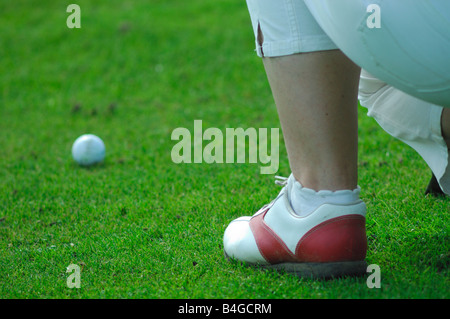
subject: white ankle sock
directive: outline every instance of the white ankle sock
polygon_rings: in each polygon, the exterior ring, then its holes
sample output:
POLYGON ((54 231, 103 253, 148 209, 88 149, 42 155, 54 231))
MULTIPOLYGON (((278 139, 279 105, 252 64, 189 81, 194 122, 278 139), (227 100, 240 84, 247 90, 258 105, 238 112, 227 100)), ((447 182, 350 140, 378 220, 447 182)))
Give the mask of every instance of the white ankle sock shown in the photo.
POLYGON ((305 216, 311 213, 324 203, 343 205, 352 203, 359 200, 360 189, 359 187, 353 190, 341 190, 335 191, 323 190, 317 191, 304 187, 291 175, 288 182, 288 192, 291 205, 297 215, 301 216, 305 216))

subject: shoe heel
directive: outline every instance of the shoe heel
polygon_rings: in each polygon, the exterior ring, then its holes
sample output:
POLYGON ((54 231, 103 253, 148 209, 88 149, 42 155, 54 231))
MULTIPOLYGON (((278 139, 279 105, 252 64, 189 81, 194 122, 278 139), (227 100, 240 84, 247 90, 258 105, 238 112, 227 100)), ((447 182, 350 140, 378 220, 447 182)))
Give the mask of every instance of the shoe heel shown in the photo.
POLYGON ((300 260, 304 260, 310 263, 324 263, 337 262, 362 261, 366 258, 367 244, 367 240, 365 226, 365 219, 362 215, 347 215, 331 219, 316 226, 306 233, 296 246, 296 255, 300 260))

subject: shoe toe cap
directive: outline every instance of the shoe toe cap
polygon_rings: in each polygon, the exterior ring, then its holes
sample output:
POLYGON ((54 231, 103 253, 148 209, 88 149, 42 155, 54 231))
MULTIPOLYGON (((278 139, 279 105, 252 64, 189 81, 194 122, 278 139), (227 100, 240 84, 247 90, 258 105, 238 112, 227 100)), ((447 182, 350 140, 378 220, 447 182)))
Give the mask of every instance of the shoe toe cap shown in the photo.
POLYGON ((223 242, 226 255, 232 258, 249 263, 268 264, 260 253, 251 230, 249 222, 252 217, 241 217, 232 221, 225 230, 223 242))

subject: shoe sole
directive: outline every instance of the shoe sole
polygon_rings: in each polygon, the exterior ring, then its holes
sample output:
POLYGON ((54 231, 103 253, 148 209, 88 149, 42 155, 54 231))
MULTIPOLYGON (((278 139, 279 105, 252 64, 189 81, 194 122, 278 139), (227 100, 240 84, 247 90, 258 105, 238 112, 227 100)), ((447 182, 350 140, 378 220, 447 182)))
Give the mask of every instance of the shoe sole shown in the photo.
POLYGON ((267 269, 272 269, 279 272, 284 272, 298 277, 299 278, 322 279, 330 279, 344 277, 353 277, 362 276, 367 273, 367 262, 363 260, 363 261, 330 262, 328 263, 283 263, 271 265, 251 264, 247 263, 231 258, 224 252, 226 259, 230 261, 233 260, 252 267, 267 269))
POLYGON ((367 263, 364 261, 350 261, 346 262, 315 263, 283 263, 272 265, 261 265, 260 268, 273 269, 277 271, 285 272, 296 276, 300 278, 323 279, 328 279, 344 277, 351 277, 362 276, 367 273, 367 263))

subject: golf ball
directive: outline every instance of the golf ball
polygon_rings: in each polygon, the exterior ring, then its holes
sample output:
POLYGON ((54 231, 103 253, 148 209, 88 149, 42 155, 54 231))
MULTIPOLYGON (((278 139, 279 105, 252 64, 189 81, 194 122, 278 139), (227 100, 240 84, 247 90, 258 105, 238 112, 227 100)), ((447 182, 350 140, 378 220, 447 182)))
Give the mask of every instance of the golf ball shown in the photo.
POLYGON ((72 149, 72 155, 74 160, 79 164, 83 166, 87 166, 95 164, 100 162, 104 160, 105 154, 105 146, 102 140, 98 136, 91 134, 84 134, 77 138, 73 144, 72 149))

